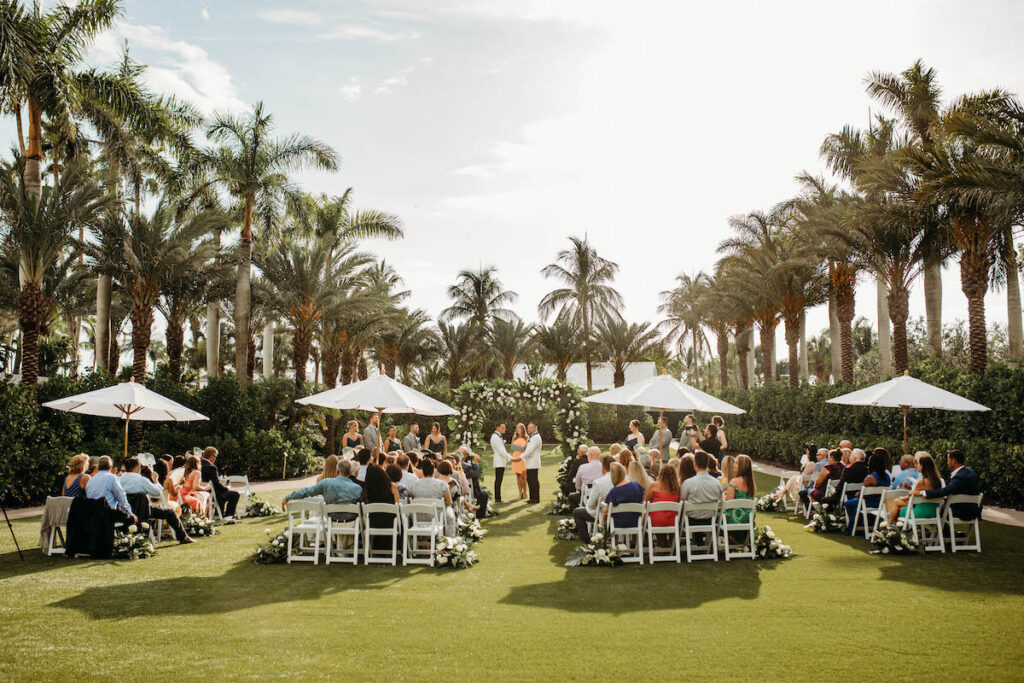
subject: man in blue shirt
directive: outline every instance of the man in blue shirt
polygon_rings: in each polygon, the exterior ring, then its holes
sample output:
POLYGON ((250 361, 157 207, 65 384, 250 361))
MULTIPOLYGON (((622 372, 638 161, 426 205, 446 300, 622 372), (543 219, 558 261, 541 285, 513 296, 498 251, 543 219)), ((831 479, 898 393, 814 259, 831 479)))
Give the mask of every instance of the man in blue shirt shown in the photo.
POLYGON ((97 473, 90 479, 86 489, 86 497, 90 499, 104 499, 110 509, 121 513, 134 524, 137 520, 127 500, 125 492, 116 476, 111 473, 112 461, 109 456, 102 456, 99 460, 97 473))
POLYGON ((311 486, 299 489, 286 495, 282 502, 282 510, 286 509, 287 501, 317 496, 321 496, 326 504, 334 504, 357 503, 362 499, 363 488, 349 478, 349 461, 339 461, 339 476, 322 480, 311 486))
POLYGON ((905 488, 912 489, 914 485, 920 477, 920 473, 917 469, 917 458, 923 454, 931 456, 926 452, 920 451, 912 455, 906 454, 901 457, 900 464, 901 471, 893 477, 891 487, 893 489, 898 489, 905 488))
MULTIPOLYGON (((163 488, 155 482, 156 474, 153 479, 148 479, 140 473, 141 466, 136 457, 129 457, 123 462, 122 471, 119 482, 125 494, 144 494, 152 498, 162 499, 163 488)), ((182 544, 191 543, 195 540, 188 536, 182 525, 180 520, 173 510, 160 504, 150 502, 149 518, 166 521, 174 533, 175 538, 182 544)))

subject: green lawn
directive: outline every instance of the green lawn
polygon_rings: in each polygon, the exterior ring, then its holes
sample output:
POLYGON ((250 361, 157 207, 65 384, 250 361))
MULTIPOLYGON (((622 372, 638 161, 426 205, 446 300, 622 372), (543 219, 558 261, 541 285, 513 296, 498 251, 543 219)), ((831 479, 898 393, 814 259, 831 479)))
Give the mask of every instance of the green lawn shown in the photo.
MULTIPOLYGON (((374 679, 546 680, 633 678, 903 679, 917 672, 924 679, 1021 680, 1024 662, 1018 639, 1024 629, 1024 529, 983 524, 984 555, 869 556, 865 540, 812 534, 781 515, 760 515, 759 523, 772 525, 800 556, 787 561, 754 562, 743 560, 604 569, 563 567, 573 543, 552 540, 557 518, 543 514, 545 506, 507 505, 478 548, 482 563, 463 571, 410 568, 252 564, 251 553, 267 529, 280 530, 283 517, 249 521, 190 546, 165 545, 155 558, 134 562, 47 559, 37 551, 38 518, 14 523, 19 539, 29 549, 26 563, 19 562, 6 529, 0 535, 0 681, 114 676, 128 680, 252 677, 374 679)), ((551 452, 542 471, 544 500, 550 500, 558 457, 551 452)), ((775 483, 762 476, 762 488, 775 483)), ((278 505, 279 493, 266 496, 278 505)))

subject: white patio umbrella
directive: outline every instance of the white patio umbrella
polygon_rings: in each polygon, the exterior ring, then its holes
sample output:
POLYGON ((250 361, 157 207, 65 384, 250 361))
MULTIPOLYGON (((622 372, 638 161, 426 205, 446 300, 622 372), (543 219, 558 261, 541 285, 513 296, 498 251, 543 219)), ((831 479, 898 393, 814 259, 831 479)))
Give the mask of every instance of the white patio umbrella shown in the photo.
MULTIPOLYGON (((355 410, 393 414, 411 414, 437 416, 458 414, 457 410, 385 375, 381 375, 342 386, 299 399, 297 403, 341 410, 355 410)), ((382 446, 382 439, 378 428, 378 447, 382 446)))
POLYGON ((904 453, 907 453, 907 416, 910 408, 936 409, 951 411, 969 411, 980 412, 989 411, 990 408, 943 389, 936 387, 911 376, 906 370, 904 375, 881 383, 828 400, 829 404, 899 408, 903 408, 904 453))
POLYGON ((207 417, 138 384, 133 379, 125 383, 47 402, 41 405, 45 407, 72 413, 106 417, 120 418, 125 420, 124 437, 124 454, 127 458, 128 428, 130 420, 143 421, 192 421, 207 420, 207 417))
POLYGON ((648 408, 655 408, 659 410, 659 421, 666 410, 673 411, 691 411, 732 414, 742 414, 746 411, 691 386, 666 374, 654 377, 586 397, 582 400, 591 403, 638 406, 648 408))

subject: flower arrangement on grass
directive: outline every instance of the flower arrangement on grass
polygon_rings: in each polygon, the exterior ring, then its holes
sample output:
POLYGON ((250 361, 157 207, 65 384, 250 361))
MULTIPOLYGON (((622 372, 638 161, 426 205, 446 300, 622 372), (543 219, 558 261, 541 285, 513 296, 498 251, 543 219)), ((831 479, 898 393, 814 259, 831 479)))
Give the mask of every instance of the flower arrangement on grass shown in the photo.
POLYGON ((560 489, 555 492, 555 500, 551 508, 546 513, 550 515, 563 515, 572 511, 572 507, 570 504, 569 498, 560 489))
POLYGON ((250 493, 247 500, 245 518, 256 518, 272 516, 280 513, 273 505, 254 494, 250 493))
MULTIPOLYGON (((269 539, 266 543, 262 544, 257 547, 254 560, 256 563, 265 564, 284 563, 287 558, 287 548, 288 538, 286 530, 269 539)), ((271 531, 269 528, 264 531, 270 536, 271 531)))
POLYGON ((435 566, 457 569, 469 568, 478 562, 478 555, 474 549, 473 543, 460 536, 453 537, 439 536, 435 546, 435 566))
POLYGON ((870 537, 872 554, 914 554, 920 551, 920 545, 909 531, 902 519, 893 524, 886 522, 880 522, 870 537))
POLYGON ((555 539, 560 540, 572 541, 577 539, 577 529, 575 521, 573 518, 564 518, 559 521, 557 530, 554 535, 555 539))
POLYGON ((756 502, 756 512, 774 512, 785 511, 785 507, 784 498, 776 499, 775 497, 780 491, 782 487, 778 487, 777 489, 758 498, 756 502))
POLYGON ((845 517, 843 512, 826 504, 815 507, 815 511, 812 513, 811 520, 805 527, 817 533, 823 533, 842 532, 845 528, 845 517))
POLYGON ((468 542, 473 543, 480 542, 487 532, 482 526, 474 514, 468 513, 459 517, 458 524, 458 535, 468 542))
POLYGON ((565 564, 566 567, 583 566, 618 566, 623 563, 621 550, 611 542, 610 538, 599 532, 594 534, 591 538, 591 542, 578 546, 570 555, 565 564))
POLYGON ((188 505, 182 506, 181 519, 182 525, 189 536, 194 537, 207 537, 212 536, 217 532, 212 520, 206 518, 203 514, 193 511, 188 505))
POLYGON ((758 529, 755 538, 755 554, 757 558, 762 559, 777 559, 775 558, 787 559, 793 556, 793 552, 790 546, 783 544, 781 540, 769 526, 758 529))
POLYGON ((113 558, 133 560, 149 558, 156 553, 156 549, 149 536, 149 525, 144 522, 139 525, 132 524, 124 531, 115 532, 114 538, 113 553, 113 558))

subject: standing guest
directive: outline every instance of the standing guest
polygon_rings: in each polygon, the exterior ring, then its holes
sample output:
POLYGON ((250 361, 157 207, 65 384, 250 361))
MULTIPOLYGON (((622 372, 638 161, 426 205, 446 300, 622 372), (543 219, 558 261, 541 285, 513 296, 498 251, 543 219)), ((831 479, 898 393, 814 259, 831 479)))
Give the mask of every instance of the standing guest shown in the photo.
POLYGON ((492 460, 492 466, 494 469, 494 485, 495 503, 502 503, 501 490, 505 469, 511 461, 512 457, 508 451, 504 439, 504 435, 506 431, 506 425, 504 421, 499 421, 489 441, 493 453, 492 460))
POLYGON ((716 437, 719 441, 721 445, 721 449, 724 450, 728 449, 728 441, 727 441, 724 429, 724 419, 718 415, 712 417, 712 422, 716 427, 716 437))
POLYGON ((323 471, 318 477, 316 481, 318 483, 326 479, 334 478, 338 476, 339 469, 338 466, 339 460, 337 456, 332 454, 325 459, 325 463, 323 471))
POLYGON ((574 485, 576 476, 580 467, 584 466, 588 461, 588 454, 589 448, 586 444, 582 443, 578 445, 577 456, 571 461, 565 477, 560 487, 564 495, 569 496, 576 490, 574 485))
MULTIPOLYGON (((943 483, 931 455, 922 451, 915 456, 919 477, 915 480, 909 496, 896 499, 887 499, 887 508, 889 523, 895 523, 899 517, 907 517, 908 503, 917 492, 942 489, 943 483)), ((939 503, 921 502, 916 502, 913 507, 915 518, 935 518, 938 513, 939 503)))
POLYGON ((384 449, 385 453, 390 453, 402 450, 402 445, 397 436, 397 426, 392 425, 388 429, 388 435, 384 445, 384 449))
MULTIPOLYGON (((679 481, 675 468, 669 466, 661 467, 657 480, 647 488, 645 499, 649 503, 670 502, 679 503, 679 481)), ((676 522, 676 513, 672 511, 657 511, 649 513, 650 526, 665 527, 674 526, 676 522)))
MULTIPOLYGON (((724 500, 743 499, 753 499, 756 495, 751 458, 746 455, 738 455, 735 460, 734 475, 730 479, 724 493, 724 500)), ((742 509, 725 510, 726 523, 733 524, 747 523, 753 511, 742 509)))
POLYGON ((686 453, 679 461, 679 475, 680 487, 685 482, 696 475, 695 455, 691 453, 686 453))
POLYGON ((369 418, 367 427, 364 430, 362 435, 363 439, 363 446, 370 448, 379 448, 381 444, 379 426, 380 414, 374 413, 369 418))
POLYGON ((720 441, 716 438, 717 430, 717 426, 711 423, 706 426, 704 433, 704 439, 698 442, 696 433, 691 434, 691 448, 695 451, 699 449, 707 453, 714 458, 716 463, 721 451, 722 445, 720 441))
POLYGON ((373 459, 373 451, 365 447, 359 450, 356 455, 356 459, 358 463, 358 468, 356 474, 356 479, 361 482, 365 481, 367 469, 373 459))
POLYGON ((181 487, 178 494, 179 500, 187 504, 194 511, 204 511, 208 509, 210 486, 202 483, 201 472, 201 465, 199 457, 192 455, 187 458, 183 474, 181 487))
POLYGON ((409 426, 407 435, 402 439, 402 450, 408 453, 419 450, 421 446, 419 436, 419 425, 416 423, 411 423, 409 426))
POLYGON ((85 488, 90 478, 85 472, 87 466, 89 461, 89 456, 83 453, 81 453, 72 457, 69 463, 68 473, 64 479, 61 496, 72 497, 85 496, 85 488))
POLYGON ((412 472, 412 460, 408 454, 402 453, 396 458, 396 463, 402 472, 402 478, 399 484, 407 489, 419 478, 412 472))
POLYGON ((103 499, 115 515, 121 514, 123 521, 133 523, 137 522, 137 518, 133 513, 126 496, 125 492, 116 476, 111 472, 113 465, 110 456, 102 456, 97 459, 96 472, 90 479, 90 483, 86 490, 86 498, 95 500, 103 499))
POLYGON ((721 468, 721 473, 720 482, 724 490, 727 487, 735 475, 735 457, 727 455, 722 459, 721 468))
MULTIPOLYGON (((605 512, 605 520, 607 520, 611 506, 619 504, 643 503, 646 492, 645 486, 629 478, 626 470, 620 463, 612 463, 610 471, 610 476, 612 487, 605 497, 604 501, 607 505, 605 512)), ((637 526, 641 513, 637 512, 618 512, 612 514, 612 520, 617 527, 626 528, 637 526)), ((634 460, 632 464, 642 471, 634 460)))
MULTIPOLYGON (((928 499, 941 498, 956 495, 977 495, 982 492, 979 478, 975 472, 969 468, 965 467, 965 459, 963 453, 958 450, 950 450, 947 455, 947 465, 951 472, 950 482, 946 486, 936 489, 922 489, 917 491, 912 495, 923 496, 928 499)), ((952 513, 959 519, 970 521, 979 517, 981 513, 980 506, 968 503, 958 503, 951 506, 952 513)))
MULTIPOLYGON (((891 476, 888 470, 889 454, 884 448, 876 448, 868 461, 868 473, 863 482, 864 488, 873 487, 889 487, 891 483, 891 476)), ((844 502, 847 513, 847 525, 844 533, 851 536, 856 520, 856 514, 860 496, 850 498, 844 502)), ((870 509, 877 508, 880 503, 881 496, 877 494, 863 497, 863 507, 870 509)))
POLYGON ((653 449, 657 449, 660 454, 663 462, 667 462, 670 457, 670 445, 673 437, 671 430, 668 429, 668 422, 666 418, 660 417, 658 421, 656 429, 648 442, 653 449))
POLYGON ((600 505, 612 488, 612 484, 609 472, 613 465, 618 465, 611 456, 605 456, 601 461, 602 475, 595 481, 586 499, 581 501, 582 505, 573 509, 573 516, 579 538, 584 543, 589 543, 591 538, 587 524, 596 521, 600 512, 600 505))
POLYGON ((541 454, 543 445, 542 438, 537 427, 533 422, 527 425, 527 432, 529 436, 529 440, 521 458, 526 468, 526 476, 529 496, 528 505, 540 504, 540 495, 539 472, 541 465, 541 454))
POLYGON ((528 443, 528 436, 526 432, 526 427, 521 423, 517 423, 510 446, 512 470, 516 476, 518 491, 520 500, 526 498, 527 492, 526 471, 526 467, 522 457, 528 443))
MULTIPOLYGON (((152 498, 160 499, 164 489, 157 483, 155 474, 151 472, 149 477, 142 474, 139 461, 134 457, 128 457, 122 464, 122 473, 118 480, 125 494, 144 494, 152 498)), ((180 544, 185 544, 195 542, 188 535, 182 525, 176 511, 161 504, 155 504, 151 502, 149 506, 149 515, 151 519, 166 521, 180 544)))
MULTIPOLYGON (((706 503, 718 502, 722 497, 722 490, 719 481, 708 472, 710 457, 706 451, 698 450, 693 455, 693 463, 696 473, 681 483, 679 498, 681 502, 706 503)), ((707 510, 698 510, 688 515, 693 520, 704 520, 713 518, 717 512, 707 510)))
POLYGON ((640 422, 634 418, 629 424, 629 433, 623 442, 626 448, 634 452, 636 451, 637 447, 645 445, 643 434, 640 431, 640 422))
POLYGON ((350 420, 347 424, 347 430, 348 430, 343 438, 343 447, 354 449, 364 445, 363 437, 358 432, 359 423, 355 420, 350 420))
POLYGON ((680 426, 679 449, 680 454, 692 452, 691 443, 694 438, 699 438, 700 434, 695 422, 695 418, 692 414, 688 414, 684 417, 680 426))
POLYGON ((230 489, 221 482, 219 472, 215 464, 218 456, 218 450, 211 446, 204 449, 202 457, 201 472, 203 482, 207 483, 216 496, 217 503, 221 508, 222 517, 226 520, 233 520, 237 505, 240 498, 240 493, 230 489))
POLYGON ((923 455, 930 457, 930 454, 924 451, 919 451, 914 455, 905 454, 901 457, 900 464, 901 471, 893 478, 891 488, 896 489, 901 488, 912 489, 917 481, 922 475, 918 466, 919 458, 923 455))
POLYGON ((585 487, 590 485, 605 473, 601 464, 601 452, 599 447, 593 446, 586 451, 587 462, 578 468, 575 476, 571 483, 574 490, 569 496, 569 500, 570 506, 574 509, 580 505, 581 495, 585 487))
POLYGON ((627 479, 640 485, 645 491, 652 481, 647 472, 637 460, 633 460, 626 469, 627 479))
POLYGON ((431 426, 431 431, 425 440, 424 445, 426 449, 435 454, 447 455, 447 440, 445 436, 441 434, 441 428, 439 422, 434 422, 431 426))

